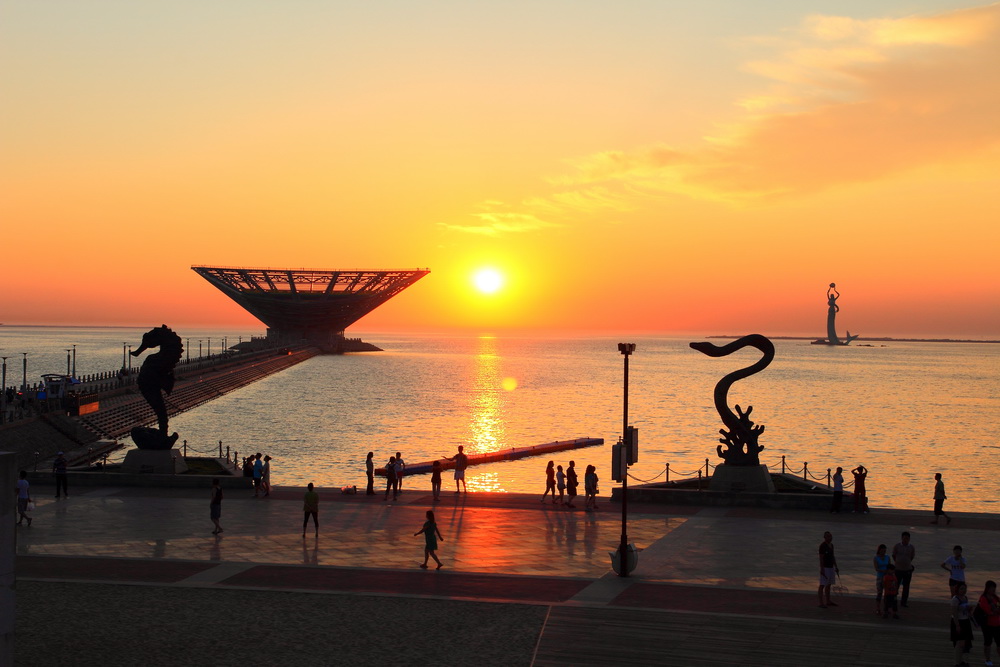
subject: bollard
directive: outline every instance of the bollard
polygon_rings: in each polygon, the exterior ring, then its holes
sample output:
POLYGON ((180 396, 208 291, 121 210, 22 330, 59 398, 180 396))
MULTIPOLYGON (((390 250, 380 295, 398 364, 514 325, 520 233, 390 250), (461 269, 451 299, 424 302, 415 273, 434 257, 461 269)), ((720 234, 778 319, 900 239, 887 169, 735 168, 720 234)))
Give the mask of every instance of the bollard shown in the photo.
POLYGON ((808 470, 808 462, 804 462, 803 475, 803 480, 807 480, 808 470))
POLYGON ((666 482, 669 483, 669 479, 670 467, 668 462, 666 465, 666 482))
POLYGON ((709 458, 705 458, 705 477, 709 477, 710 475, 709 458))
POLYGON ((183 455, 186 459, 187 457, 187 439, 183 440, 183 455))
POLYGON ((230 447, 228 446, 226 446, 226 460, 229 461, 230 459, 230 447))
POLYGON ((827 468, 827 475, 826 480, 827 486, 831 486, 831 468, 827 468))
POLYGON ((786 466, 785 455, 782 455, 781 460, 782 474, 785 474, 786 470, 786 466))
POLYGON ((698 474, 698 488, 699 492, 701 490, 702 472, 700 468, 699 467, 698 474))
POLYGON ((221 460, 222 454, 222 441, 220 440, 218 441, 219 449, 219 453, 218 455, 221 460))

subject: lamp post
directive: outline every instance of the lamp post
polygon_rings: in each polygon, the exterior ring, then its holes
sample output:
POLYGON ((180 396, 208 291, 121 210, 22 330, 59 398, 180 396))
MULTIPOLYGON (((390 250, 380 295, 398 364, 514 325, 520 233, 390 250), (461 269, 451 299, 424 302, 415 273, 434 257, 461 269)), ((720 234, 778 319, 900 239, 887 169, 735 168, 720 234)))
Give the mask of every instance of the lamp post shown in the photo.
POLYGON ((628 564, 627 511, 627 482, 628 476, 627 469, 629 457, 628 446, 628 401, 629 387, 628 380, 629 358, 637 346, 633 343, 618 343, 618 349, 624 358, 623 422, 623 431, 622 440, 624 444, 622 458, 622 525, 619 549, 619 577, 628 577, 628 564))
POLYGON ((0 381, 0 424, 6 423, 6 387, 7 361, 8 357, 6 356, 0 358, 2 361, 2 381, 0 381))

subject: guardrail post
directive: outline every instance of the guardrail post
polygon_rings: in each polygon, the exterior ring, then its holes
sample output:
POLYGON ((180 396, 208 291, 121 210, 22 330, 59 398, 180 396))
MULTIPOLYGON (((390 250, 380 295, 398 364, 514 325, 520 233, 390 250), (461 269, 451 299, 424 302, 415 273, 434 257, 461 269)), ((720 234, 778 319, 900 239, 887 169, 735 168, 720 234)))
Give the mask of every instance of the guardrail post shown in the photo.
POLYGON ((186 438, 183 442, 183 455, 186 459, 187 455, 187 442, 186 438))
POLYGON ((219 457, 221 460, 222 454, 222 442, 220 439, 218 443, 219 447, 219 457))
POLYGON ((710 472, 709 465, 709 458, 705 458, 705 476, 708 477, 710 472))
POLYGON ((804 462, 803 475, 803 480, 807 480, 808 470, 808 462, 804 462))
POLYGON ((668 484, 669 482, 670 466, 668 461, 666 465, 666 478, 665 480, 668 484))
POLYGON ((785 474, 786 470, 786 464, 785 455, 782 455, 781 460, 782 474, 785 474))

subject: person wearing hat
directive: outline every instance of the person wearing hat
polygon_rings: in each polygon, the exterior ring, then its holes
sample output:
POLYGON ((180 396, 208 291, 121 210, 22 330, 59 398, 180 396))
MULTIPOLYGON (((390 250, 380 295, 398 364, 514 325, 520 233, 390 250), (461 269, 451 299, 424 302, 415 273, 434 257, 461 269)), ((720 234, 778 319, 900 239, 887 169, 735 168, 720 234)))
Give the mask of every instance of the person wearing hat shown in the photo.
POLYGON ((60 498, 61 493, 68 498, 67 473, 67 461, 62 451, 59 451, 53 463, 53 472, 56 482, 56 499, 60 498))

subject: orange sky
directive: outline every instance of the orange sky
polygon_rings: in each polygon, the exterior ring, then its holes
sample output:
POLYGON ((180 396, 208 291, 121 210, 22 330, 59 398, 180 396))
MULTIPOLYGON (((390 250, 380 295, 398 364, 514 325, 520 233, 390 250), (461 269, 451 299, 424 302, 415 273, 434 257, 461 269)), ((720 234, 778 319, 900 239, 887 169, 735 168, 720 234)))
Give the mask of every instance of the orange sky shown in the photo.
POLYGON ((364 3, 18 2, 0 7, 0 110, 3 289, 0 323, 252 326, 255 321, 190 270, 191 264, 332 268, 431 268, 430 275, 356 324, 355 330, 505 330, 825 334, 825 286, 834 280, 842 292, 838 329, 868 335, 1000 338, 1000 274, 996 262, 1000 206, 1000 6, 941 1, 739 2, 364 3), (506 286, 492 296, 475 292, 470 276, 485 265, 503 272, 506 286))

